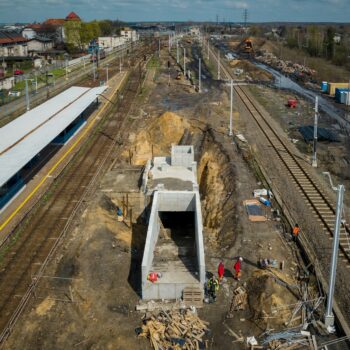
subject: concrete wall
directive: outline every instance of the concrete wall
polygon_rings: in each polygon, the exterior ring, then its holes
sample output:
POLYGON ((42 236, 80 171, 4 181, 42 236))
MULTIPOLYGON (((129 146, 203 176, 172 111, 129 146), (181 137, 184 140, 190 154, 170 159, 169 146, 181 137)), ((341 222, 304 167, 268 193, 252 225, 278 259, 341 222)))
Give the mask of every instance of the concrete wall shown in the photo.
POLYGON ((28 51, 47 51, 53 48, 53 42, 51 41, 46 42, 44 41, 36 40, 35 38, 29 41, 28 42, 28 51))
POLYGON ((147 233, 141 269, 142 277, 142 290, 147 282, 147 276, 151 268, 154 255, 154 250, 158 239, 160 228, 160 223, 158 217, 158 201, 159 193, 156 191, 154 194, 152 206, 147 233))
POLYGON ((201 208, 199 192, 195 191, 191 192, 187 191, 155 191, 152 206, 142 264, 142 298, 146 300, 153 299, 173 299, 180 298, 184 288, 194 284, 168 283, 163 283, 160 281, 154 284, 146 280, 151 268, 154 255, 154 251, 160 231, 159 211, 182 212, 191 211, 195 211, 195 238, 197 261, 197 265, 199 276, 199 281, 196 285, 204 286, 205 280, 205 259, 204 254, 203 231, 201 208))
POLYGON ((149 172, 151 168, 152 164, 151 160, 148 160, 146 164, 145 168, 143 172, 142 179, 142 184, 140 190, 141 192, 145 193, 147 191, 147 187, 149 172))
POLYGON ((205 274, 206 276, 205 265, 204 245, 203 238, 203 226, 202 219, 201 206, 199 192, 195 192, 195 204, 196 208, 195 213, 195 223, 196 241, 197 261, 199 272, 199 276, 200 282, 203 286, 205 282, 205 274))
POLYGON ((191 168, 194 161, 194 151, 193 146, 172 146, 171 153, 171 165, 174 166, 182 166, 187 168, 191 168))
POLYGON ((163 192, 159 192, 159 200, 158 211, 181 212, 191 211, 195 211, 195 201, 194 192, 184 191, 165 191, 163 192))
POLYGON ((145 285, 142 290, 142 300, 158 300, 163 299, 167 300, 176 299, 181 299, 184 288, 189 287, 198 287, 198 283, 194 284, 166 283, 152 283, 148 281, 145 285))

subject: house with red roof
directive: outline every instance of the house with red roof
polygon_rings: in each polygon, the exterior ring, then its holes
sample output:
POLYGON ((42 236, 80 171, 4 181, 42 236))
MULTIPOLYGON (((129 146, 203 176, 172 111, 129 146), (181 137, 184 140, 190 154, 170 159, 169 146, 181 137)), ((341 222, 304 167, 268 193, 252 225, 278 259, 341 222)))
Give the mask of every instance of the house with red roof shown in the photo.
POLYGON ((22 35, 29 40, 34 39, 38 37, 51 39, 57 45, 62 44, 65 40, 64 26, 67 21, 74 21, 81 22, 80 18, 75 12, 71 12, 64 18, 50 18, 46 20, 40 24, 31 24, 26 26, 22 31, 22 35))
POLYGON ((69 21, 73 20, 74 21, 81 21, 80 17, 74 12, 70 12, 66 17, 65 20, 69 21))
POLYGON ((0 57, 24 57, 28 55, 27 39, 23 37, 19 32, 0 30, 0 57))

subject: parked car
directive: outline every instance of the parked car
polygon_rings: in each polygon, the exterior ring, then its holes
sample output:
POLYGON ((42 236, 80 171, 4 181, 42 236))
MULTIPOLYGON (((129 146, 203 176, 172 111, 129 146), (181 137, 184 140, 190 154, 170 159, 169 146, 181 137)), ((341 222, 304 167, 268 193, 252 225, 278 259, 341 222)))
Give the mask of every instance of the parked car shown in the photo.
POLYGON ((18 91, 12 90, 14 91, 9 91, 8 95, 10 96, 17 97, 18 97, 22 94, 20 93, 22 92, 18 91))
POLYGON ((17 69, 14 71, 14 75, 23 75, 24 73, 24 71, 19 69, 17 69))

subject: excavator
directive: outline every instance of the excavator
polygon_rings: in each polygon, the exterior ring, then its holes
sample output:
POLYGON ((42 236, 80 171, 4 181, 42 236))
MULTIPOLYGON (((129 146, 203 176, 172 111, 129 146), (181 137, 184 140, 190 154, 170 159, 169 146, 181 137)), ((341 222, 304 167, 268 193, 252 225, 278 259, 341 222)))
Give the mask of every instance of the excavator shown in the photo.
POLYGON ((249 38, 246 38, 241 42, 239 46, 239 50, 240 54, 245 56, 252 57, 254 56, 254 51, 252 39, 248 37, 249 38))

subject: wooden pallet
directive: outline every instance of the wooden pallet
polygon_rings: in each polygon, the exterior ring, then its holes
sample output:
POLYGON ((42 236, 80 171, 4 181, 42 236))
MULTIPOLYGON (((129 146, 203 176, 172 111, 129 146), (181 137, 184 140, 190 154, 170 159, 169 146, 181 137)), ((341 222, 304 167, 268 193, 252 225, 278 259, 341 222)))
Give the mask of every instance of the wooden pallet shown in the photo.
POLYGON ((245 310, 245 308, 247 304, 247 294, 246 290, 242 287, 237 287, 233 292, 233 297, 231 303, 230 309, 226 317, 229 318, 233 318, 234 316, 233 314, 235 310, 236 311, 241 310, 245 310))
POLYGON ((183 301, 186 306, 196 306, 194 307, 199 308, 203 307, 203 290, 202 290, 198 287, 186 287, 183 291, 183 301))

